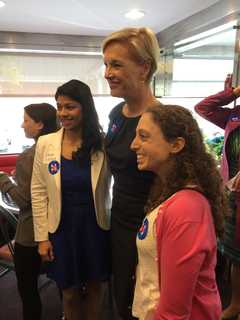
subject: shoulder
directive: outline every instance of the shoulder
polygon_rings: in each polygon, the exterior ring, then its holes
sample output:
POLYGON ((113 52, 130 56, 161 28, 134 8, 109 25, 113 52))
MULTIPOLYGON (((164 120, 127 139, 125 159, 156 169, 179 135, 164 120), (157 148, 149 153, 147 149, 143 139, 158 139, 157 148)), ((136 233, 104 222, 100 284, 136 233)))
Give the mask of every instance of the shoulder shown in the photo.
POLYGON ((203 220, 205 215, 210 212, 210 206, 208 201, 206 197, 200 193, 194 190, 182 190, 177 192, 174 196, 164 202, 163 206, 164 216, 165 222, 172 226, 176 226, 185 223, 201 223, 203 220))
POLYGON ((17 160, 18 163, 27 159, 32 159, 34 158, 35 150, 36 145, 34 143, 34 145, 28 148, 22 152, 19 156, 17 160))
POLYGON ((112 109, 109 115, 109 119, 112 120, 118 116, 121 115, 122 108, 125 102, 121 102, 112 109))
POLYGON ((56 132, 40 136, 38 139, 37 143, 38 147, 40 145, 49 145, 47 144, 52 143, 52 141, 56 140, 61 139, 63 131, 63 129, 61 129, 57 131, 56 132))

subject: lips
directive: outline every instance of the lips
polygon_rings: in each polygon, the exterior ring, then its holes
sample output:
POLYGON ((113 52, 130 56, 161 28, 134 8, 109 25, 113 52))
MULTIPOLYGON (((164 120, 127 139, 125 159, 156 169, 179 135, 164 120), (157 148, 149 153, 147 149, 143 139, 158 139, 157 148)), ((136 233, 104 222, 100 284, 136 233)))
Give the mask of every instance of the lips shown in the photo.
POLYGON ((112 89, 113 89, 119 86, 119 82, 118 81, 108 80, 109 87, 112 89))
POLYGON ((67 126, 72 124, 72 119, 60 119, 60 123, 61 122, 63 126, 67 126))
POLYGON ((144 159, 145 158, 141 155, 137 155, 137 163, 139 163, 143 161, 144 159))

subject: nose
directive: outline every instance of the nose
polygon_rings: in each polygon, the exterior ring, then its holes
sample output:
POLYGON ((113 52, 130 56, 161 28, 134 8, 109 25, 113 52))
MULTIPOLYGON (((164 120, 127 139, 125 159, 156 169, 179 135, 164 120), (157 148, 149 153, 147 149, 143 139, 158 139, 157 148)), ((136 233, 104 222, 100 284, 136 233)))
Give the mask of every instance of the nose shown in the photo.
POLYGON ((66 109, 67 108, 62 107, 62 108, 57 110, 57 113, 59 117, 65 116, 67 114, 66 109))
POLYGON ((130 146, 130 149, 134 151, 137 151, 138 147, 137 137, 136 135, 132 142, 130 146))
POLYGON ((107 79, 111 79, 113 75, 112 74, 112 70, 110 66, 105 66, 105 70, 104 77, 107 79))

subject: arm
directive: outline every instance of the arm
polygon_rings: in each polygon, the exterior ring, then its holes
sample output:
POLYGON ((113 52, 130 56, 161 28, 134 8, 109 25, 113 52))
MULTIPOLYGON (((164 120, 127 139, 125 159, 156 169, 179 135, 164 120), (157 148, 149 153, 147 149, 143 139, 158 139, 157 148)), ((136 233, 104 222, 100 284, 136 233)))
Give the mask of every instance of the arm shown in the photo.
POLYGON ((48 209, 48 197, 47 193, 46 182, 44 178, 43 165, 43 147, 41 143, 40 138, 36 146, 35 158, 34 159, 32 176, 31 187, 32 204, 33 218, 34 226, 35 240, 38 241, 48 240, 48 221, 47 217, 48 209))
POLYGON ((48 210, 48 197, 47 193, 46 182, 44 178, 43 165, 43 149, 41 143, 41 138, 39 138, 36 148, 35 156, 34 160, 32 177, 31 188, 32 203, 33 219, 34 228, 35 240, 39 242, 38 247, 38 251, 43 261, 50 261, 54 259, 53 253, 53 249, 51 243, 48 239, 48 220, 47 216, 48 210))
POLYGON ((225 90, 214 95, 212 95, 204 99, 198 103, 195 107, 195 111, 202 117, 220 127, 224 130, 228 120, 228 119, 232 111, 232 108, 224 108, 222 107, 226 105, 237 99, 240 93, 240 86, 234 89, 230 88, 229 88, 225 90))
POLYGON ((17 185, 9 178, 7 174, 3 173, 0 174, 0 190, 5 193, 9 193, 9 194, 13 200, 21 210, 28 209, 31 205, 31 199, 30 188, 32 172, 33 162, 33 157, 34 151, 31 147, 25 154, 20 155, 16 165, 16 177, 17 185))
MULTIPOLYGON (((173 221, 179 218, 176 216, 187 215, 193 209, 192 205, 187 203, 183 208, 172 204, 165 213, 171 221, 161 226, 163 234, 161 238, 157 237, 157 244, 160 248, 161 255, 159 258, 160 281, 161 285, 160 292, 160 300, 157 306, 154 320, 166 320, 170 319, 181 320, 188 320, 191 314, 193 297, 195 293, 195 288, 199 275, 200 269, 205 258, 205 253, 204 249, 205 243, 204 235, 201 235, 201 222, 196 220, 187 220, 180 224, 173 221)), ((198 210, 202 206, 197 204, 195 208, 198 210)))

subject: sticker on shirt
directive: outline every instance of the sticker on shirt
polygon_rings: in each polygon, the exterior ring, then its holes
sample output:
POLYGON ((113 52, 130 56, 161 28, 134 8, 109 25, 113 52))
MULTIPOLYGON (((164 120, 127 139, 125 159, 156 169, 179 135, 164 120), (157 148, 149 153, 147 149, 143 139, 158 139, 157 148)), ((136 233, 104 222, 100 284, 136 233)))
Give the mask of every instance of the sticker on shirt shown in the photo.
POLYGON ((148 227, 149 223, 147 218, 145 218, 139 231, 137 235, 139 240, 141 240, 145 239, 145 238, 147 235, 148 231, 148 227))
POLYGON ((240 116, 234 115, 231 117, 231 121, 236 122, 240 121, 240 116))
POLYGON ((110 125, 107 133, 107 137, 111 137, 110 138, 115 136, 120 130, 124 122, 124 118, 120 116, 118 118, 114 119, 114 120, 110 125))
POLYGON ((48 164, 48 170, 50 174, 54 175, 58 172, 60 167, 60 163, 58 161, 54 160, 52 161, 48 164))

